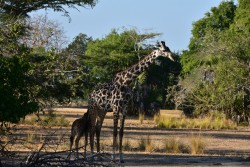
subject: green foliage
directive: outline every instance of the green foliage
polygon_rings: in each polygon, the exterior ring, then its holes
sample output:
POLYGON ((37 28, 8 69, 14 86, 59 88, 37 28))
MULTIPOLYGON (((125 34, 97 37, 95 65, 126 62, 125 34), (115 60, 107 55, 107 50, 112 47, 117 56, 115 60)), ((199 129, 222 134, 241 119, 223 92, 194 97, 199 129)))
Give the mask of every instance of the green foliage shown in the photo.
POLYGON ((0 122, 15 122, 15 123, 19 121, 19 119, 32 112, 36 111, 38 108, 36 101, 33 100, 35 99, 31 99, 29 98, 33 95, 32 94, 31 90, 25 87, 31 84, 27 81, 27 77, 26 75, 28 71, 29 67, 29 65, 23 60, 22 59, 15 56, 11 58, 6 58, 2 56, 0 56, 0 68, 1 72, 0 77, 0 122))
POLYGON ((87 59, 83 62, 89 67, 90 81, 93 85, 95 85, 100 82, 105 82, 110 80, 114 74, 120 71, 125 69, 138 61, 142 55, 145 55, 149 51, 146 49, 141 47, 138 42, 142 43, 146 40, 154 37, 158 35, 157 33, 142 34, 138 34, 135 29, 129 30, 125 30, 120 33, 114 29, 105 38, 101 39, 97 39, 90 42, 87 47, 86 53, 87 59), (138 39, 142 39, 139 42, 138 39))
POLYGON ((166 90, 170 87, 176 84, 177 84, 178 78, 179 73, 180 75, 181 67, 179 61, 177 56, 177 58, 176 62, 174 62, 168 59, 163 58, 159 58, 155 64, 151 65, 147 71, 148 75, 146 83, 150 86, 151 90, 146 101, 146 104, 150 104, 152 102, 156 102, 162 107, 171 109, 174 108, 173 104, 169 101, 167 101, 166 97, 168 92, 166 90))
POLYGON ((0 19, 0 41, 1 45, 0 52, 0 122, 12 122, 16 123, 21 118, 28 114, 37 110, 38 106, 36 100, 32 98, 34 95, 31 88, 29 87, 33 84, 28 80, 29 71, 31 67, 29 63, 26 61, 26 57, 30 52, 29 48, 26 47, 18 42, 18 40, 24 33, 23 29, 24 27, 22 19, 18 19, 16 20, 12 18, 11 19, 6 16, 1 16, 0 19))
POLYGON ((235 17, 233 26, 231 27, 235 30, 233 31, 239 33, 244 33, 246 35, 249 33, 250 29, 250 17, 249 12, 250 4, 248 0, 237 0, 239 1, 239 5, 237 9, 235 17))
POLYGON ((98 39, 93 41, 88 44, 86 54, 89 58, 86 62, 91 69, 90 68, 91 79, 92 77, 94 82, 101 82, 105 81, 110 80, 113 75, 118 71, 122 70, 123 69, 134 62, 135 62, 136 58, 136 53, 135 55, 134 46, 135 42, 128 34, 131 32, 126 31, 119 34, 116 30, 114 30, 104 38, 102 39, 98 39))
POLYGON ((63 12, 64 14, 65 15, 69 17, 69 13, 65 8, 66 5, 69 8, 76 8, 76 6, 83 6, 81 7, 89 6, 94 7, 97 2, 97 0, 62 0, 58 1, 52 0, 54 1, 49 1, 31 0, 33 1, 27 0, 17 0, 19 1, 13 0, 1 0, 0 3, 0 14, 9 14, 13 16, 18 16, 22 15, 23 16, 27 16, 27 14, 33 11, 34 11, 42 9, 47 9, 49 8, 57 12, 63 12))
POLYGON ((217 7, 215 7, 211 8, 211 12, 206 13, 204 18, 201 19, 197 21, 193 24, 192 35, 189 46, 190 52, 194 52, 197 51, 206 44, 210 40, 210 36, 214 37, 212 38, 213 42, 218 40, 218 36, 217 35, 221 32, 227 30, 233 22, 235 13, 236 5, 234 5, 233 1, 224 1, 217 7))
MULTIPOLYGON (((86 36, 79 36, 80 40, 76 39, 76 42, 72 43, 66 51, 60 54, 51 47, 49 51, 48 48, 29 46, 34 48, 28 48, 24 40, 30 36, 27 32, 26 17, 28 13, 41 9, 50 8, 56 11, 63 12, 68 16, 69 16, 64 4, 71 8, 75 8, 77 6, 94 6, 97 1, 93 0, 51 1, 15 1, 11 0, 5 1, 1 0, 0 3, 0 85, 0 122, 18 122, 21 118, 30 113, 37 111, 42 107, 46 107, 48 102, 64 102, 72 97, 81 96, 83 95, 82 88, 82 77, 85 69, 82 65, 78 54, 82 53, 76 43, 81 40, 85 42, 89 40, 86 36), (71 51, 75 48, 78 49, 77 56, 71 51)), ((85 45, 87 43, 81 43, 81 46, 85 45)))
POLYGON ((184 52, 181 57, 181 61, 183 69, 182 73, 183 79, 179 82, 181 87, 180 92, 185 92, 185 99, 181 102, 192 104, 195 115, 205 114, 211 110, 216 110, 225 113, 230 118, 239 115, 246 117, 250 114, 249 108, 246 106, 250 105, 250 89, 249 85, 250 81, 249 76, 249 63, 250 59, 249 54, 250 49, 249 10, 245 9, 250 5, 249 1, 239 1, 239 6, 237 7, 231 1, 221 2, 218 8, 215 7, 211 9, 211 13, 206 14, 206 16, 193 24, 193 36, 190 42, 189 50, 184 52), (202 36, 198 33, 201 32, 202 36))

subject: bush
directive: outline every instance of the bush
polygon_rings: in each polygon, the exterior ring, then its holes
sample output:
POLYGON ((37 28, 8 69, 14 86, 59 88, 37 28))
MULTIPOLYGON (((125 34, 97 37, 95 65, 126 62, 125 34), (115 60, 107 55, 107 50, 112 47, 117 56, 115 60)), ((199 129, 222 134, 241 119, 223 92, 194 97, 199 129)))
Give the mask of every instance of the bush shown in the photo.
POLYGON ((206 146, 205 143, 204 139, 201 137, 200 132, 198 136, 194 136, 193 133, 190 139, 190 142, 191 154, 202 154, 204 149, 205 149, 206 146))
POLYGON ((167 128, 189 128, 208 129, 213 129, 217 130, 224 129, 236 129, 237 127, 236 123, 230 120, 225 118, 225 116, 213 117, 215 116, 210 116, 203 118, 172 118, 164 116, 156 116, 155 115, 154 120, 158 127, 167 128))
POLYGON ((55 126, 61 126, 65 127, 69 126, 69 121, 64 117, 66 116, 57 116, 54 112, 53 110, 49 110, 47 115, 41 116, 38 119, 38 116, 34 114, 32 114, 28 116, 23 120, 20 123, 32 125, 37 125, 50 126, 48 127, 55 126))
POLYGON ((148 135, 146 139, 142 138, 139 142, 138 146, 140 151, 142 151, 153 152, 155 147, 154 146, 154 145, 151 141, 150 137, 148 135))
POLYGON ((165 143, 165 149, 166 153, 189 153, 190 151, 190 147, 187 145, 186 145, 178 140, 177 138, 170 138, 166 140, 165 143))
POLYGON ((127 139, 126 139, 123 145, 123 150, 126 151, 131 151, 131 144, 129 140, 127 139))

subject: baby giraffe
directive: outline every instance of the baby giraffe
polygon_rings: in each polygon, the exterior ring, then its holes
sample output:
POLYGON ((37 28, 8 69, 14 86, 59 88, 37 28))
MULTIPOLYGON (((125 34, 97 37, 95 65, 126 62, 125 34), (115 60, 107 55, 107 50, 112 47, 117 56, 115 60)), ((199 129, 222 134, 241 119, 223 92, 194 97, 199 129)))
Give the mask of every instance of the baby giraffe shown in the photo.
POLYGON ((77 153, 77 158, 79 158, 78 153, 78 147, 80 138, 84 135, 85 135, 84 157, 85 159, 86 157, 86 149, 88 142, 88 112, 86 113, 80 118, 75 120, 72 125, 71 129, 70 144, 70 155, 72 151, 72 147, 74 140, 75 139, 75 145, 77 153), (76 137, 76 140, 75 138, 76 137))

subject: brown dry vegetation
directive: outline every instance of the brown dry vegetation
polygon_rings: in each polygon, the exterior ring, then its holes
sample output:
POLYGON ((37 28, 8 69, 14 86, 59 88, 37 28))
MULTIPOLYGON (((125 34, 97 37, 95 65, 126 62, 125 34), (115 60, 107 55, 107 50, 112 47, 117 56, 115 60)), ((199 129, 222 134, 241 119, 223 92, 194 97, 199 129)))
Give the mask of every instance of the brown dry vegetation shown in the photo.
MULTIPOLYGON (((211 165, 234 165, 232 166, 250 165, 250 127, 240 127, 236 130, 211 130, 189 129, 174 129, 158 128, 152 118, 145 118, 142 123, 137 117, 128 117, 125 123, 124 148, 125 148, 125 166, 149 166, 190 165, 198 165, 202 166, 211 165)), ((41 148, 42 144, 46 142, 41 151, 46 152, 64 151, 69 149, 69 144, 70 126, 75 119, 80 117, 86 110, 82 109, 66 108, 56 108, 55 110, 56 117, 64 117, 66 121, 69 121, 69 125, 65 127, 59 127, 53 126, 45 127, 41 125, 34 125, 21 124, 15 127, 11 134, 6 136, 2 135, 1 139, 3 142, 9 142, 5 149, 11 152, 7 153, 16 153, 12 160, 6 156, 1 159, 2 164, 16 165, 24 161, 30 152, 37 151, 41 148)), ((101 150, 106 153, 111 153, 112 133, 112 113, 108 113, 104 122, 101 135, 101 150)), ((161 115, 166 115, 174 117, 179 117, 181 116, 180 112, 166 111, 161 111, 161 115)), ((83 145, 83 138, 79 144, 83 145)))

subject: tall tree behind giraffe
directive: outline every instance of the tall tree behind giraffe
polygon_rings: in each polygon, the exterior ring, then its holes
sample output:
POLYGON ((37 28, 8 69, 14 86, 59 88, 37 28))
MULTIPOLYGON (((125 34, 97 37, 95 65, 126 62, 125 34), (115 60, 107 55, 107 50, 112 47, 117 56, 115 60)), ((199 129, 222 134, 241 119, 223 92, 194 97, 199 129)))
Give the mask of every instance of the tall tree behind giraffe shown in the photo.
POLYGON ((114 29, 104 38, 100 39, 93 40, 92 42, 88 43, 86 53, 86 57, 84 62, 89 69, 89 75, 91 76, 90 81, 93 86, 99 83, 103 83, 108 81, 112 78, 114 74, 127 68, 133 64, 139 61, 142 57, 150 52, 151 45, 147 44, 147 40, 152 40, 160 34, 158 33, 146 33, 140 34, 135 30, 133 29, 120 32, 114 29))

